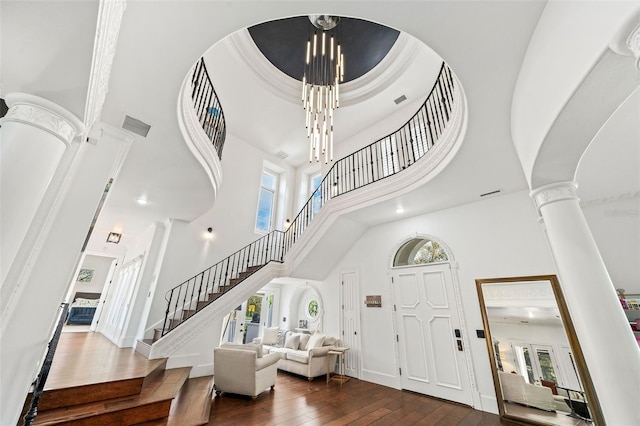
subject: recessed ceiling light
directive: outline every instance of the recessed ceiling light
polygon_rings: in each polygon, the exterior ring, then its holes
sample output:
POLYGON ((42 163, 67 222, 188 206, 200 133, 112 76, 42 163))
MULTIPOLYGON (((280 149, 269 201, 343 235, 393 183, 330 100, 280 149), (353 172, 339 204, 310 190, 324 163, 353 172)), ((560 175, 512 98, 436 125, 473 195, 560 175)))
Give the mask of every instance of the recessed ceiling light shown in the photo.
POLYGON ((138 200, 137 198, 137 203, 141 205, 145 205, 149 203, 148 202, 145 198, 139 198, 138 200))
POLYGON ((396 213, 398 214, 402 214, 404 211, 405 210, 401 207, 399 207, 396 209, 396 213))

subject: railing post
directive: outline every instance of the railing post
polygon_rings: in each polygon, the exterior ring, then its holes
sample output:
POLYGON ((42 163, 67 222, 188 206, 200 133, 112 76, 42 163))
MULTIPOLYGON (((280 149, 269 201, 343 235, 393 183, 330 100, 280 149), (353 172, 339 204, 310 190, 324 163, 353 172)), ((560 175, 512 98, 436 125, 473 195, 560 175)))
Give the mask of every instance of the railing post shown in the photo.
POLYGON ((58 320, 57 325, 52 338, 49 343, 46 355, 40 371, 34 383, 34 389, 32 398, 29 409, 23 418, 25 426, 31 426, 37 415, 37 407, 50 371, 52 363, 62 330, 63 326, 66 321, 69 307, 69 303, 62 303, 61 306, 62 311, 58 320))

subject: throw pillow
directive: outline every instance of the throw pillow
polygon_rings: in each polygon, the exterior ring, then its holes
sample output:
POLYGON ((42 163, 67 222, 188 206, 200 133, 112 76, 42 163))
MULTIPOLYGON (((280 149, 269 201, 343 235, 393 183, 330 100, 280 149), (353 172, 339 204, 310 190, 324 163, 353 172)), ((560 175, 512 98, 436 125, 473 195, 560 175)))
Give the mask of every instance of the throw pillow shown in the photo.
POLYGON ((300 335, 296 334, 291 334, 286 336, 285 341, 284 347, 296 350, 298 349, 300 340, 300 335))
POLYGON ((278 339, 279 327, 270 327, 264 329, 262 341, 263 344, 272 345, 274 345, 278 343, 278 339))
POLYGON ((326 337, 324 334, 322 334, 316 333, 310 337, 309 341, 307 345, 307 349, 311 349, 317 347, 321 347, 326 337))
POLYGON ((308 334, 300 334, 299 350, 307 350, 307 348, 308 342, 311 336, 308 334))
POLYGON ((323 346, 332 346, 336 344, 337 338, 333 337, 326 337, 323 343, 323 346))

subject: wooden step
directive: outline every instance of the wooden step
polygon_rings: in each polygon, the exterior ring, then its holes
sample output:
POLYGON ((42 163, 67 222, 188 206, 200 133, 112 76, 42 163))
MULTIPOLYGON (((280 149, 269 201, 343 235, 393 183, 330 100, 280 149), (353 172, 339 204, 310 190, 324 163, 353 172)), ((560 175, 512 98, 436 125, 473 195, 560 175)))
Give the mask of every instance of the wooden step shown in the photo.
MULTIPOLYGON (((55 388, 46 388, 40 398, 38 406, 38 411, 40 412, 57 408, 83 404, 136 395, 140 393, 146 381, 151 379, 163 371, 166 364, 166 359, 152 360, 145 371, 131 377, 126 377, 101 382, 82 384, 71 386, 55 388)), ((25 414, 31 402, 32 395, 30 393, 25 402, 25 414)), ((123 375, 126 376, 125 371, 123 375)))
POLYGON ((213 376, 208 376, 189 379, 181 389, 179 393, 173 401, 171 405, 169 416, 165 418, 149 421, 141 424, 140 426, 191 426, 204 425, 209 423, 210 413, 213 395, 213 376))
POLYGON ((39 409, 39 413, 33 425, 78 425, 83 426, 105 424, 132 425, 166 417, 169 415, 172 400, 179 392, 183 385, 187 381, 191 367, 163 370, 149 377, 145 382, 139 394, 59 408, 48 410, 39 409))

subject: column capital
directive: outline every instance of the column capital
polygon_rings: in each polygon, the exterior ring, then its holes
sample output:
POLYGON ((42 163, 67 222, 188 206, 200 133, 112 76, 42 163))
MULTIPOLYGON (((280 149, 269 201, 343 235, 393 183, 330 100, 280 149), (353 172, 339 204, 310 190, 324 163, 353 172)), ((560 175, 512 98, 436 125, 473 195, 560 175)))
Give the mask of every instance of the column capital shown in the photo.
POLYGON ((530 196, 534 201, 538 210, 539 210, 546 205, 554 202, 566 200, 574 200, 579 201, 576 191, 578 186, 577 182, 569 181, 567 182, 561 182, 545 185, 535 189, 530 192, 530 196))
POLYGON ((14 122, 20 123, 36 127, 49 133, 58 138, 68 146, 76 135, 83 133, 85 128, 82 122, 72 113, 52 102, 40 97, 23 93, 11 93, 6 96, 6 102, 9 107, 7 114, 2 118, 1 123, 14 122))

